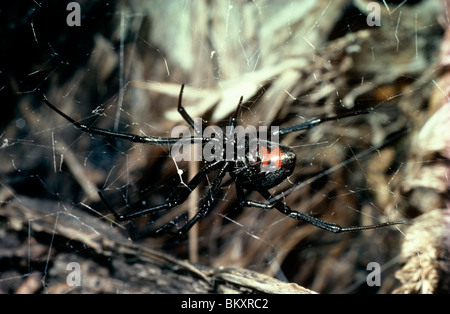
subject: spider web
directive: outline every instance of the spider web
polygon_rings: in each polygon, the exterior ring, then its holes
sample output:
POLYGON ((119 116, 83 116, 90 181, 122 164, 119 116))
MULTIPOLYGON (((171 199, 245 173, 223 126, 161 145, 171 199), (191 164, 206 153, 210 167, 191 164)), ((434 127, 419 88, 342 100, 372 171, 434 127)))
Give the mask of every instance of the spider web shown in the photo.
MULTIPOLYGON (((202 164, 191 162, 177 162, 170 158, 170 147, 137 144, 83 133, 45 106, 32 91, 39 88, 54 105, 77 121, 100 128, 138 134, 171 137, 173 126, 186 124, 175 110, 181 84, 187 84, 182 101, 191 117, 201 117, 207 125, 226 125, 241 96, 245 101, 237 120, 240 125, 288 126, 314 118, 368 109, 370 113, 328 122, 310 130, 282 137, 282 144, 292 147, 297 155, 297 167, 293 174, 270 192, 291 208, 343 226, 364 225, 415 217, 424 212, 444 207, 442 181, 426 186, 426 200, 414 192, 422 172, 413 166, 437 161, 430 155, 418 156, 413 153, 421 148, 413 140, 433 110, 430 98, 446 100, 446 83, 439 79, 439 52, 443 33, 441 24, 449 20, 440 6, 446 1, 335 1, 222 1, 215 3, 203 1, 120 1, 79 3, 82 13, 81 26, 68 27, 66 4, 54 1, 32 2, 20 8, 11 4, 9 10, 16 19, 4 17, 2 21, 9 24, 10 32, 4 39, 1 92, 6 103, 10 103, 1 120, 0 240, 0 292, 17 292, 36 285, 33 291, 75 292, 79 287, 57 288, 57 266, 90 254, 90 247, 84 240, 90 236, 106 237, 105 225, 133 243, 213 267, 230 266, 250 269, 321 292, 391 292, 399 285, 394 276, 399 267, 401 241, 405 238, 403 226, 352 234, 334 235, 289 218, 278 212, 238 207, 233 181, 227 176, 210 214, 201 221, 189 238, 181 239, 165 236, 155 239, 147 236, 153 228, 179 216, 176 226, 181 227, 195 210, 214 179, 214 173, 205 180, 188 201, 169 214, 164 212, 117 224, 96 192, 102 190, 111 205, 120 212, 134 211, 165 202, 173 189, 188 182, 202 164), (381 265, 383 280, 381 286, 368 287, 366 266, 372 261, 381 265), (369 4, 380 9, 380 26, 368 26, 369 4), (75 232, 86 236, 67 235, 62 230, 67 222, 75 232)), ((264 201, 258 194, 248 191, 246 199, 264 201)))

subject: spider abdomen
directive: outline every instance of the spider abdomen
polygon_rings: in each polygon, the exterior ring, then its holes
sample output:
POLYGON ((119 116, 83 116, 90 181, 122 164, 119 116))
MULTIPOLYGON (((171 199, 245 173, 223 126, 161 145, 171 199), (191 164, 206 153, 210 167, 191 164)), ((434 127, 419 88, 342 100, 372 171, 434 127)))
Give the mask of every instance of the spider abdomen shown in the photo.
POLYGON ((233 171, 230 174, 234 179, 239 181, 244 188, 253 190, 264 189, 269 189, 283 182, 294 170, 296 162, 296 156, 291 148, 268 141, 260 141, 257 149, 256 159, 249 157, 244 161, 236 161, 233 171))

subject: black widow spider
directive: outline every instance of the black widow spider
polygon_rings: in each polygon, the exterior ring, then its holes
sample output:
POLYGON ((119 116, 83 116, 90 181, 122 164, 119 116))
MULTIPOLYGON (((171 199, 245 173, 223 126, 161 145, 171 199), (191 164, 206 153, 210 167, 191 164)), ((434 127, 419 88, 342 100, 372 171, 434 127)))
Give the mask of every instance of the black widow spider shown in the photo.
MULTIPOLYGON (((268 190, 281 183, 291 175, 295 167, 296 157, 291 148, 277 143, 257 140, 262 149, 258 150, 256 160, 246 155, 244 159, 229 160, 223 159, 211 161, 204 161, 204 165, 194 177, 186 184, 179 184, 170 195, 165 203, 127 214, 117 213, 108 202, 100 191, 99 196, 110 211, 118 221, 127 221, 145 215, 160 211, 173 209, 184 202, 195 188, 213 171, 217 171, 217 175, 212 181, 206 196, 201 200, 198 211, 185 225, 176 231, 176 235, 181 236, 185 235, 192 227, 196 223, 209 213, 221 188, 221 184, 227 172, 235 182, 238 201, 242 207, 253 207, 265 210, 275 208, 286 216, 303 221, 330 232, 337 233, 351 232, 378 228, 405 223, 405 221, 399 221, 387 222, 373 225, 344 227, 313 217, 301 212, 292 210, 282 201, 274 197, 268 190), (244 199, 244 189, 258 192, 268 203, 244 199), (276 169, 271 171, 262 171, 261 164, 269 162, 275 164, 276 169), (273 153, 268 153, 271 148, 273 153), (276 148, 277 153, 273 154, 276 148)), ((83 132, 139 143, 154 145, 170 146, 181 141, 188 143, 202 142, 203 147, 208 142, 221 140, 225 142, 231 140, 235 142, 236 138, 230 139, 234 134, 226 134, 221 138, 203 137, 192 119, 182 105, 182 100, 184 85, 182 85, 179 95, 178 104, 178 111, 183 118, 195 131, 193 137, 165 137, 143 136, 128 133, 111 131, 82 124, 76 121, 61 111, 49 102, 45 95, 41 94, 44 103, 83 132)), ((360 114, 367 113, 367 111, 357 111, 352 113, 322 118, 314 118, 299 124, 279 129, 277 133, 283 135, 302 130, 310 129, 322 123, 360 114)), ((242 102, 242 96, 236 109, 229 121, 229 126, 232 130, 237 125, 237 118, 242 102)), ((173 220, 154 230, 153 235, 158 235, 168 229, 175 227, 175 223, 173 220)), ((245 137, 245 147, 249 147, 249 138, 245 137)))

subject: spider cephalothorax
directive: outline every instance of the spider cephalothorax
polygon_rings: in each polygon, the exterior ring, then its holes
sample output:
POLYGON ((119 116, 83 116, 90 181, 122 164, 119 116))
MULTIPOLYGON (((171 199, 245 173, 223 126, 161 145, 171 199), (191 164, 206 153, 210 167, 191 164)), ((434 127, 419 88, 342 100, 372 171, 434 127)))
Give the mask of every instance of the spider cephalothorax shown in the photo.
MULTIPOLYGON (((212 137, 202 135, 202 130, 194 122, 182 105, 182 98, 184 86, 182 84, 178 102, 178 111, 183 118, 194 131, 194 135, 186 137, 166 137, 144 136, 128 133, 111 131, 82 124, 76 121, 51 104, 43 94, 40 94, 44 103, 79 129, 87 133, 152 145, 174 146, 201 142, 202 147, 218 145, 209 150, 214 155, 204 159, 204 165, 194 177, 187 183, 179 184, 173 191, 164 203, 129 213, 119 213, 109 205, 103 194, 99 192, 100 197, 117 220, 125 221, 155 212, 171 210, 183 203, 194 189, 198 187, 205 178, 215 172, 215 176, 210 181, 209 190, 200 202, 197 212, 189 221, 174 233, 182 236, 196 223, 211 211, 221 189, 222 182, 227 172, 235 182, 238 200, 241 206, 257 208, 267 210, 275 208, 286 216, 309 223, 330 232, 337 233, 374 229, 406 222, 398 221, 382 223, 376 225, 343 227, 308 215, 302 212, 291 210, 283 200, 271 194, 268 190, 286 180, 294 171, 296 160, 295 154, 290 147, 281 145, 275 141, 247 136, 236 138, 234 131, 237 125, 237 118, 242 102, 242 96, 236 110, 230 119, 227 131, 223 135, 212 137), (245 199, 245 190, 257 191, 267 202, 260 202, 245 199), (244 148, 244 153, 239 154, 239 148, 244 148)), ((326 121, 331 121, 367 112, 367 111, 322 118, 315 118, 296 125, 278 129, 269 133, 273 136, 281 136, 301 130, 310 129, 326 121)), ((176 227, 176 223, 171 221, 153 231, 155 235, 176 227)))

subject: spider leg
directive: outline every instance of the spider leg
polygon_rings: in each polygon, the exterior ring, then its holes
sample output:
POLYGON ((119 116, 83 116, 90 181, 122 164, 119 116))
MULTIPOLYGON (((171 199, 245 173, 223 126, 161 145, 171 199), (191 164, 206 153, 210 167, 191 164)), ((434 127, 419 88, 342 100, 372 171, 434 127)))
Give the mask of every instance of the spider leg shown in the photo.
POLYGON ((267 203, 250 200, 245 199, 244 189, 241 185, 236 183, 236 192, 239 204, 243 207, 250 207, 257 208, 265 210, 269 210, 273 208, 275 205, 275 203, 267 203))
MULTIPOLYGON (((327 222, 300 212, 293 211, 286 205, 280 201, 275 202, 271 203, 266 203, 249 200, 244 199, 243 189, 237 184, 236 189, 239 201, 241 206, 252 207, 261 209, 266 210, 270 210, 275 207, 281 212, 287 216, 295 219, 304 221, 327 231, 335 233, 339 233, 347 231, 358 231, 356 230, 342 230, 346 229, 332 223, 327 222)), ((262 189, 258 191, 265 199, 269 200, 273 196, 267 191, 262 189)))
POLYGON ((201 134, 201 130, 198 129, 197 124, 196 126, 193 120, 185 109, 182 105, 182 98, 185 85, 183 83, 181 86, 178 102, 177 110, 178 112, 189 125, 193 128, 196 135, 197 135, 201 134))
MULTIPOLYGON (((280 201, 273 203, 268 203, 265 209, 270 209, 272 206, 278 209, 282 213, 287 216, 294 219, 301 220, 305 222, 332 233, 338 233, 353 232, 372 229, 376 229, 393 225, 402 224, 406 223, 406 220, 389 222, 378 224, 362 226, 356 226, 342 227, 336 224, 332 223, 313 217, 301 212, 292 210, 284 203, 280 201)), ((258 191, 266 200, 270 200, 273 197, 269 191, 263 190, 258 191)))
POLYGON ((116 211, 107 201, 103 194, 104 193, 99 192, 99 195, 105 205, 118 221, 125 221, 129 220, 145 215, 153 213, 158 211, 165 210, 170 210, 180 205, 188 198, 190 194, 201 182, 209 173, 219 168, 223 162, 218 161, 206 165, 190 180, 188 184, 180 184, 170 195, 168 199, 165 203, 140 210, 136 212, 127 214, 121 214, 116 211))
MULTIPOLYGON (((238 184, 236 184, 236 188, 238 199, 243 206, 259 208, 259 209, 270 210, 275 207, 279 211, 289 217, 306 222, 329 232, 337 233, 352 232, 372 229, 376 229, 393 225, 402 224, 406 223, 408 221, 396 221, 364 226, 358 226, 342 227, 336 224, 332 223, 313 217, 301 212, 292 210, 283 202, 279 200, 275 201, 270 201, 273 199, 273 195, 268 191, 257 185, 255 186, 255 190, 269 202, 267 203, 245 200, 242 187, 238 184)), ((253 172, 249 179, 253 182, 257 182, 255 174, 253 172)))
POLYGON ((51 103, 45 96, 41 91, 37 91, 40 95, 43 102, 49 107, 61 116, 72 124, 78 129, 86 133, 99 135, 107 137, 131 141, 131 142, 147 144, 151 145, 168 146, 173 145, 177 143, 182 143, 186 140, 186 143, 192 143, 196 142, 201 139, 203 143, 207 142, 211 139, 196 136, 188 137, 176 137, 172 138, 152 136, 142 136, 130 133, 122 132, 117 132, 99 128, 94 127, 84 124, 80 123, 69 116, 60 110, 51 103))
POLYGON ((313 118, 309 120, 289 127, 281 128, 277 131, 272 134, 284 135, 302 130, 310 129, 315 127, 325 122, 338 120, 349 117, 364 114, 368 114, 373 110, 369 109, 367 110, 363 110, 355 111, 348 113, 340 115, 333 116, 321 118, 313 118))
MULTIPOLYGON (((184 236, 195 224, 209 213, 212 207, 212 203, 214 202, 214 198, 220 189, 220 186, 230 166, 229 162, 221 162, 223 165, 219 171, 212 184, 206 196, 202 201, 200 205, 200 208, 193 218, 186 223, 181 229, 175 233, 179 236, 184 236)), ((237 123, 237 118, 244 97, 241 96, 236 109, 230 120, 229 124, 230 128, 230 132, 229 137, 232 133, 234 128, 237 123)), ((182 108, 179 102, 179 108, 182 108)))
POLYGON ((221 162, 222 166, 219 171, 212 184, 208 192, 206 197, 201 201, 200 207, 198 211, 191 220, 190 220, 180 229, 176 233, 177 236, 184 236, 193 226, 195 224, 204 217, 211 211, 215 196, 220 191, 222 181, 226 174, 229 166, 229 162, 221 162))
POLYGON ((241 96, 235 111, 233 115, 231 117, 229 123, 230 129, 230 134, 234 133, 233 132, 233 128, 236 126, 237 122, 237 117, 241 109, 241 107, 243 100, 243 96, 241 96))

